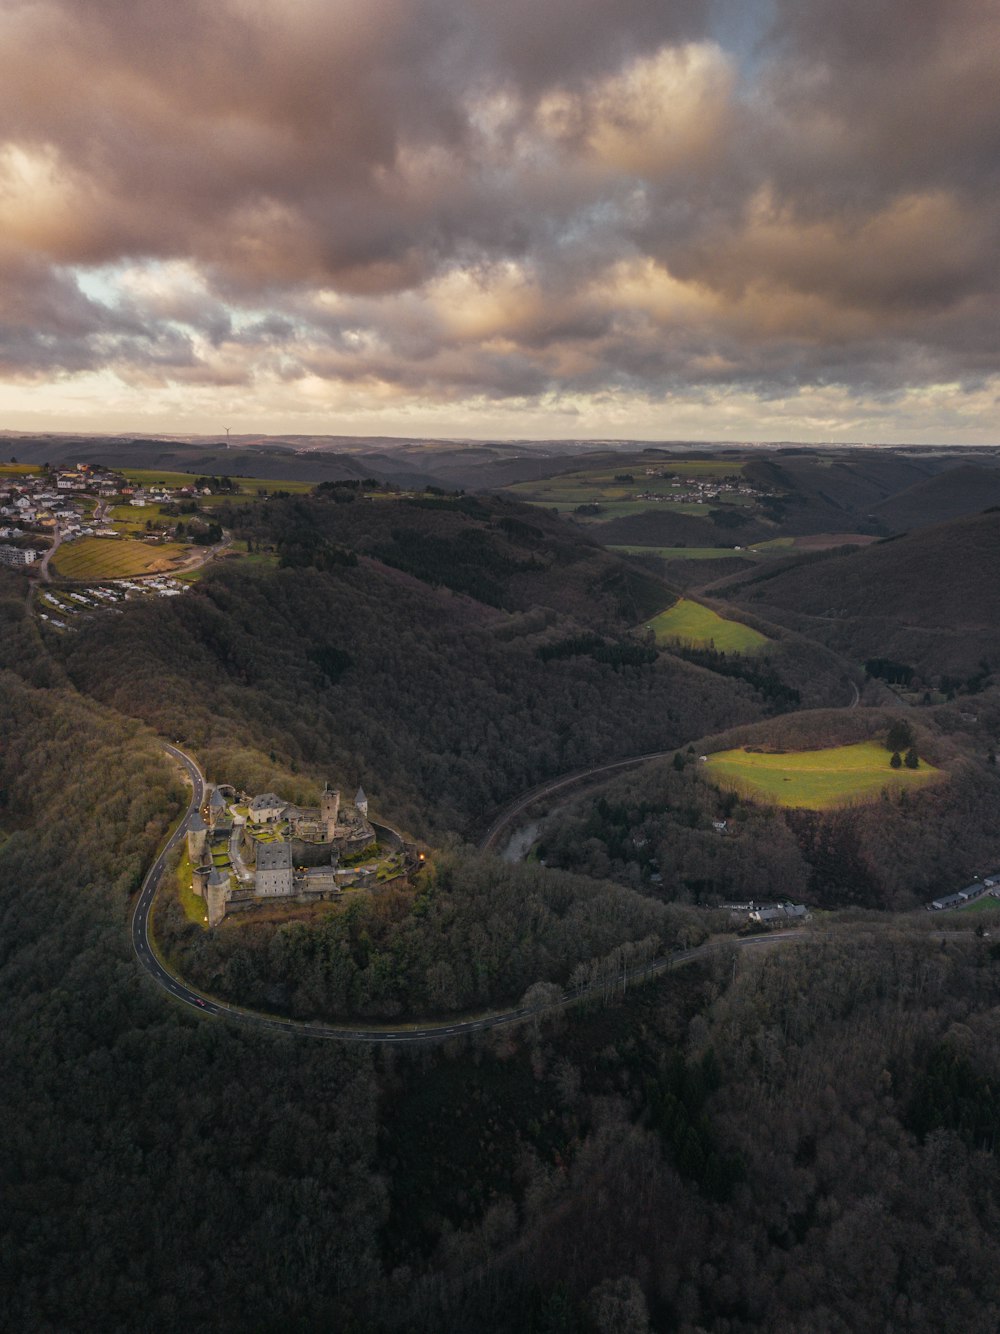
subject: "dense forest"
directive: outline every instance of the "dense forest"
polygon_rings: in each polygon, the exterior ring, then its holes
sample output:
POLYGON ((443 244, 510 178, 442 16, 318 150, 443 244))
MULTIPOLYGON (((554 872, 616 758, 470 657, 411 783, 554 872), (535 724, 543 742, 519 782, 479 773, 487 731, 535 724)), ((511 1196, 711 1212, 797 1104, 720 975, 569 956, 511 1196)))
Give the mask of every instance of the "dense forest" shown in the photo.
POLYGON ((207 764, 210 777, 265 787, 273 781, 245 755, 251 749, 277 766, 364 785, 383 814, 415 832, 476 831, 502 802, 546 777, 607 758, 674 746, 687 736, 763 716, 767 700, 748 682, 718 675, 661 652, 653 661, 602 660, 591 652, 544 660, 535 650, 576 626, 553 612, 507 614, 366 561, 328 571, 305 569, 247 572, 222 567, 185 596, 164 604, 130 604, 120 618, 99 618, 64 646, 66 668, 78 686, 122 713, 142 718, 167 735, 188 740, 207 764))
POLYGON ((1000 594, 994 574, 1000 554, 1000 510, 991 507, 980 514, 890 537, 862 549, 845 549, 772 564, 743 576, 729 594, 762 616, 803 633, 859 661, 886 658, 909 667, 913 677, 930 686, 949 678, 955 686, 980 690, 1000 660, 1000 594))
POLYGON ((631 958, 647 960, 703 941, 709 929, 704 916, 672 908, 633 891, 587 877, 545 872, 540 866, 511 866, 466 850, 441 857, 419 876, 417 889, 395 888, 353 900, 344 912, 279 927, 230 919, 223 929, 211 932, 184 920, 175 899, 157 926, 160 939, 182 975, 215 995, 263 1010, 273 1010, 300 1018, 429 1016, 513 1005, 534 987, 547 983, 561 986, 619 973, 623 945, 631 958))
POLYGON ((972 715, 957 703, 909 713, 923 754, 949 771, 942 787, 835 813, 773 812, 707 786, 688 745, 826 743, 884 734, 892 712, 799 707, 844 701, 847 664, 794 634, 761 664, 649 651, 632 629, 669 588, 571 534, 562 555, 544 514, 530 524, 518 506, 437 495, 421 505, 333 497, 272 499, 243 518, 281 566, 213 569, 184 598, 131 604, 61 639, 37 627, 22 577, 0 571, 0 987, 4 1008, 0 1325, 9 1329, 342 1330, 347 1334, 643 1334, 647 1331, 994 1331, 1000 1321, 1000 1180, 996 1158, 1000 1089, 1000 914, 889 916, 977 868, 1000 824, 1000 782, 988 752, 1000 725, 1000 700, 985 682, 972 715), (212 776, 310 801, 325 780, 364 781, 376 810, 436 847, 428 869, 410 883, 311 920, 201 932, 168 900, 157 915, 163 946, 185 973, 211 990, 297 1017, 451 1015, 605 977, 599 997, 516 1028, 421 1049, 346 1047, 207 1020, 176 1006, 134 963, 127 927, 132 895, 187 795, 156 734, 190 746, 212 776), (617 779, 553 812, 541 835, 548 865, 508 866, 467 846, 503 802, 545 777, 618 755, 677 747, 677 756, 617 779), (793 942, 745 945, 730 934, 692 962, 623 994, 619 962, 701 942, 720 922, 695 904, 785 894, 843 910, 793 942))
POLYGON ((283 1329, 533 1331, 758 1330, 994 1329, 1000 1312, 997 1167, 988 1122, 1000 1076, 994 1007, 1000 1004, 999 952, 972 932, 948 943, 873 923, 764 955, 722 954, 618 1000, 494 1039, 377 1059, 369 1051, 265 1036, 184 1017, 132 965, 124 923, 128 896, 181 792, 144 732, 59 685, 30 686, 9 673, 4 679, 2 970, 6 1019, 0 1039, 5 1079, 2 1320, 6 1328, 283 1329), (161 807, 152 822, 138 792, 161 807))

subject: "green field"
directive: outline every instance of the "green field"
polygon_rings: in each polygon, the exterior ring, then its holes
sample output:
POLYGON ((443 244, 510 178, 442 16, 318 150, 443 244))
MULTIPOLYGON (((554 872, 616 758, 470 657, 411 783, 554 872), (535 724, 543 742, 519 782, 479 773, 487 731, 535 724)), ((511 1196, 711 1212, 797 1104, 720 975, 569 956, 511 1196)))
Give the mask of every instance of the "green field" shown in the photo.
POLYGON ((1000 901, 990 893, 986 893, 981 897, 960 907, 957 911, 969 913, 976 912, 995 912, 1000 911, 1000 901))
POLYGON ((156 546, 133 540, 91 537, 63 544, 52 558, 53 573, 60 577, 74 579, 126 578, 135 575, 169 572, 178 561, 190 555, 194 548, 178 543, 166 543, 156 546))
POLYGON ((622 545, 609 545, 608 549, 613 551, 631 555, 654 555, 667 560, 701 560, 738 558, 751 556, 749 551, 720 547, 677 547, 622 545))
POLYGON ((41 465, 37 465, 10 463, 0 464, 0 475, 15 476, 22 476, 34 474, 41 474, 42 470, 41 465))
POLYGON ((785 537, 771 540, 767 542, 743 546, 738 549, 731 547, 699 547, 695 546, 677 547, 634 544, 608 544, 608 550, 634 555, 652 554, 667 560, 693 559, 697 560, 739 558, 752 560, 757 557, 782 554, 794 545, 794 538, 785 537))
POLYGON ((756 653, 771 642, 766 636, 739 622, 726 619, 699 603, 682 598, 669 609, 661 613, 646 625, 654 631, 657 643, 679 642, 694 647, 712 647, 721 652, 756 653))
POLYGON ((207 913, 205 901, 192 889, 193 868, 185 848, 176 873, 176 885, 178 897, 184 911, 187 920, 200 926, 207 924, 207 913))
POLYGON ((729 492, 717 498, 707 498, 701 503, 675 501, 637 500, 637 493, 642 492, 655 497, 668 497, 682 494, 693 481, 740 474, 743 465, 738 462, 703 461, 681 462, 657 459, 639 462, 624 460, 618 464, 571 472, 546 479, 516 483, 505 489, 522 501, 571 513, 580 505, 595 503, 602 506, 601 514, 577 516, 584 522, 596 522, 641 513, 662 505, 665 512, 689 514, 707 518, 710 506, 721 503, 753 504, 752 499, 729 492), (647 467, 677 475, 671 478, 645 475, 647 467), (624 475, 631 476, 631 481, 619 480, 624 475))
MULTIPOLYGON (((179 488, 192 485, 197 476, 223 475, 216 469, 207 469, 203 472, 178 472, 124 468, 122 472, 131 481, 146 487, 162 486, 172 488, 179 488)), ((239 486, 240 495, 256 497, 259 490, 271 492, 281 490, 297 494, 308 493, 318 484, 314 481, 292 480, 279 480, 231 475, 231 480, 239 486)), ((221 495, 208 497, 199 497, 199 502, 213 502, 220 503, 236 496, 221 495)))
POLYGON ((709 777, 720 786, 732 789, 751 799, 784 806, 819 810, 874 798, 884 789, 897 790, 922 786, 941 776, 941 771, 923 761, 917 770, 890 768, 890 753, 879 743, 865 742, 856 744, 812 751, 777 753, 758 753, 739 748, 709 755, 704 767, 709 777))

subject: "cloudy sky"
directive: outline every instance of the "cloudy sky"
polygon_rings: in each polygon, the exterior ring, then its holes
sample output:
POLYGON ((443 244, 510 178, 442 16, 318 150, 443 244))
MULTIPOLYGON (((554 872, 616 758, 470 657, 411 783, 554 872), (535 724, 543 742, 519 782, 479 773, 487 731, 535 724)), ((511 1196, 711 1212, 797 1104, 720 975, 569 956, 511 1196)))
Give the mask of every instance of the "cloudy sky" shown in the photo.
POLYGON ((353 432, 479 436, 999 441, 1000 1, 988 0, 326 0, 0 0, 0 426, 62 430, 353 432))

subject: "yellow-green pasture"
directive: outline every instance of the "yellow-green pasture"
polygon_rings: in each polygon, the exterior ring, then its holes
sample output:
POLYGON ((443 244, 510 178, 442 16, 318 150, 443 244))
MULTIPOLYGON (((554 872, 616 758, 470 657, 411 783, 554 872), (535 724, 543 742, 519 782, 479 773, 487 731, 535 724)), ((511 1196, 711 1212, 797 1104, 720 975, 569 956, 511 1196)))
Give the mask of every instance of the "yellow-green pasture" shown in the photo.
POLYGON ((504 489, 525 502, 569 512, 581 504, 600 503, 603 512, 596 516, 579 516, 592 521, 618 517, 647 510, 658 503, 667 503, 670 512, 707 515, 708 506, 722 502, 748 504, 753 500, 727 490, 717 498, 706 498, 703 504, 666 499, 686 492, 692 483, 739 475, 743 466, 741 462, 699 461, 677 461, 658 459, 639 462, 624 460, 620 463, 579 470, 544 479, 516 483, 504 489), (665 499, 640 501, 635 498, 640 493, 665 499), (654 475, 646 475, 646 467, 654 469, 654 475), (672 476, 659 476, 662 471, 672 476))
POLYGON ((921 760, 919 769, 890 768, 891 755, 882 745, 871 741, 817 750, 779 753, 762 753, 741 748, 710 754, 702 768, 710 779, 721 787, 737 791, 746 798, 768 804, 819 810, 876 798, 885 788, 894 791, 921 787, 942 777, 942 771, 921 760))
POLYGON ((10 463, 0 464, 0 475, 16 477, 21 475, 21 477, 34 474, 40 475, 43 470, 41 465, 10 463))
POLYGON ((679 643, 693 647, 712 647, 721 652, 756 653, 766 647, 771 641, 761 633, 740 622, 724 618, 700 603, 681 598, 671 607, 648 622, 646 627, 653 630, 658 643, 679 643))
MULTIPOLYGON (((160 504, 148 504, 142 507, 121 504, 110 507, 110 521, 117 531, 124 533, 146 531, 146 521, 159 522, 171 527, 178 521, 176 516, 165 515, 160 504)), ((180 516, 185 519, 192 516, 180 516)))
POLYGON ((962 906, 957 911, 968 913, 979 912, 1000 912, 1000 901, 989 892, 980 897, 962 906))
MULTIPOLYGON (((561 514, 569 514, 580 523, 598 525, 612 520, 650 512, 657 502, 632 500, 575 500, 570 502, 541 500, 519 496, 525 503, 538 507, 556 511, 561 514), (595 514, 575 514, 580 504, 593 504, 600 505, 600 512, 595 514)), ((684 502, 673 502, 668 507, 669 514, 684 514, 705 519, 708 525, 708 506, 684 502)), ((706 531, 706 536, 712 535, 706 531)))
POLYGON ((57 576, 70 579, 97 580, 169 572, 177 563, 190 555, 194 548, 184 544, 170 542, 154 545, 128 539, 86 537, 61 545, 52 558, 52 569, 57 576))
POLYGON ((645 544, 608 544, 608 550, 633 555, 655 555, 667 560, 697 560, 734 558, 749 559, 783 554, 794 545, 794 538, 786 537, 741 547, 695 546, 664 546, 645 544))
POLYGON ((193 868, 185 848, 175 875, 176 892, 187 920, 200 926, 207 926, 207 909, 204 899, 195 893, 192 887, 193 868))
POLYGON ((722 547, 683 547, 641 546, 633 544, 617 545, 612 544, 607 548, 613 551, 631 555, 654 555, 666 560, 702 560, 750 557, 749 551, 738 550, 722 547))
MULTIPOLYGON (((239 488, 239 495, 244 498, 256 498, 262 489, 270 493, 279 490, 297 494, 307 493, 317 485, 317 481, 289 480, 235 476, 217 468, 207 468, 201 473, 137 469, 127 467, 120 470, 129 480, 145 487, 157 487, 180 488, 193 485, 197 476, 215 476, 230 475, 232 480, 239 488)), ((218 503, 239 497, 235 495, 198 496, 199 503, 218 503)))

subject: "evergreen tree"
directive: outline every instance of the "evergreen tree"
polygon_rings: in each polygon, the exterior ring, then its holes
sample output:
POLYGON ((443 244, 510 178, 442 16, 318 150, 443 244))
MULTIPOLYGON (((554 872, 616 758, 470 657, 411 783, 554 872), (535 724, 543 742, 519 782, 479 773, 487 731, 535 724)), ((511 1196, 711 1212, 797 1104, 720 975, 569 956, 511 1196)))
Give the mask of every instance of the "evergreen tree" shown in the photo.
POLYGON ((887 733, 886 744, 887 749, 901 752, 914 745, 915 737, 910 725, 902 719, 897 719, 891 725, 887 733))
POLYGON ((902 760, 898 750, 894 750, 890 762, 891 769, 899 769, 902 764, 902 760))
POLYGON ((919 767, 919 758, 916 750, 912 746, 906 751, 905 764, 907 768, 915 770, 919 767))

